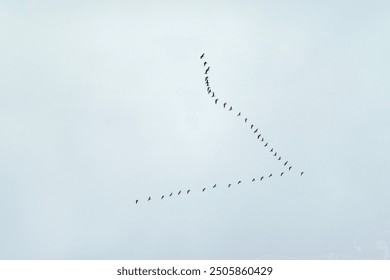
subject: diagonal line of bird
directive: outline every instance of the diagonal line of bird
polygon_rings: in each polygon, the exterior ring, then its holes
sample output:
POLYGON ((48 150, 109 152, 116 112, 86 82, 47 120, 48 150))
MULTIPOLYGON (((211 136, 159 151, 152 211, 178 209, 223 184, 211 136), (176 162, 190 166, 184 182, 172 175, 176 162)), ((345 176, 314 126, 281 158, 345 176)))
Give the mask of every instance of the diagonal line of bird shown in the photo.
MULTIPOLYGON (((234 111, 232 106, 225 101, 224 103, 216 96, 214 91, 212 91, 210 84, 210 80, 208 74, 210 70, 210 66, 208 65, 207 61, 204 61, 202 66, 207 67, 204 72, 205 78, 204 78, 206 90, 208 95, 210 95, 215 104, 215 105, 222 104, 223 109, 228 109, 229 113, 230 112, 234 111)), ((255 128, 255 124, 250 124, 249 126, 255 136, 260 143, 264 144, 263 147, 268 149, 270 147, 270 143, 265 140, 262 133, 260 133, 259 128, 255 128)), ((282 162, 282 158, 274 148, 271 148, 269 151, 274 158, 281 162, 286 169, 286 172, 291 172, 293 166, 288 164, 288 160, 282 162)), ((240 110, 238 112, 237 117, 241 117, 244 121, 244 124, 248 124, 248 117, 244 117, 240 110)), ((273 172, 268 175, 259 177, 259 181, 262 181, 273 176, 273 172)), ((168 197, 168 198, 172 197, 175 193, 177 196, 181 195, 182 191, 183 190, 179 190, 176 194, 176 192, 171 192, 168 197)), ((239 185, 244 182, 240 179, 235 185, 239 185)), ((188 189, 184 192, 189 195, 192 189, 188 189)), ((203 61, 205 54, 204 52, 199 58, 203 61)), ((233 186, 230 182, 225 188, 229 188, 233 186)), ((218 186, 215 183, 210 189, 214 189, 218 186)), ((151 201, 152 197, 148 195, 147 201, 151 201)), ((134 204, 139 204, 140 200, 136 199, 134 204)), ((252 183, 256 181, 256 177, 251 179, 252 183)), ((208 189, 205 187, 200 191, 204 192, 208 189)), ((285 174, 285 170, 279 174, 282 176, 285 174)), ((163 195, 159 198, 162 200, 166 197, 163 195)), ((301 177, 304 173, 302 170, 300 174, 301 177)))

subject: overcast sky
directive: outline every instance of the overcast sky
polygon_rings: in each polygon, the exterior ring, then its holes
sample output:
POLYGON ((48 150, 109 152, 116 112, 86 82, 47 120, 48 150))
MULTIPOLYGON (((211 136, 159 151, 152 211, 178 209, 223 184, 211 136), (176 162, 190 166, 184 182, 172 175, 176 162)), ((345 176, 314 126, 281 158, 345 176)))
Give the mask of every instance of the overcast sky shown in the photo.
POLYGON ((390 148, 390 83, 389 76, 390 54, 390 5, 388 1, 39 1, 0 1, 0 259, 9 259, 379 259, 390 258, 390 148), (283 167, 256 138, 248 126, 253 122, 275 150, 294 167, 282 177, 278 176, 283 167), (216 106, 205 90, 203 65, 199 57, 203 52, 211 68, 209 74, 211 87, 220 100, 216 106), (249 181, 272 172, 275 176, 260 183, 249 181), (234 107, 232 113, 222 108, 221 100, 234 107), (177 191, 193 190, 189 195, 176 196, 177 191), (250 119, 246 125, 242 117, 250 119))

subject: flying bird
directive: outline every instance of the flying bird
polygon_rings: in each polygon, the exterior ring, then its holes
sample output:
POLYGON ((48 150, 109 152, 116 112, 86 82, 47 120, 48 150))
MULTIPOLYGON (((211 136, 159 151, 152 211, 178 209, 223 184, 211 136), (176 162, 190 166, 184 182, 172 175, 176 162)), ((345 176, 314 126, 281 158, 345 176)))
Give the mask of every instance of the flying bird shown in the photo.
POLYGON ((292 167, 291 165, 288 170, 290 171, 292 167))
POLYGON ((215 104, 217 104, 218 100, 218 99, 219 98, 215 99, 215 104))
POLYGON ((252 130, 254 125, 253 126, 253 123, 250 127, 252 130))
POLYGON ((173 195, 172 191, 169 196, 171 197, 173 195))
POLYGON ((264 178, 264 177, 263 175, 260 179, 261 182, 264 178))
POLYGON ((200 59, 204 59, 203 58, 205 54, 204 52, 200 57, 200 59))
POLYGON ((242 182, 240 181, 239 180, 237 184, 240 184, 242 182))
POLYGON ((252 181, 253 183, 255 180, 255 178, 253 178, 252 181))
POLYGON ((206 66, 207 62, 204 62, 204 66, 206 66))
POLYGON ((265 148, 268 144, 268 141, 264 146, 265 148))
POLYGON ((272 172, 269 176, 269 179, 272 175, 272 172))
POLYGON ((261 136, 261 135, 260 133, 257 138, 258 140, 261 136))
POLYGON ((134 202, 137 204, 138 203, 138 199, 134 202))
POLYGON ((229 111, 232 111, 232 107, 231 105, 229 111))
POLYGON ((253 132, 256 133, 257 133, 258 129, 257 129, 253 132))
POLYGON ((211 67, 208 67, 205 72, 204 74, 208 74, 209 68, 211 67))
POLYGON ((245 124, 247 122, 247 118, 245 118, 245 124))
POLYGON ((151 197, 149 195, 148 201, 152 200, 151 199, 151 197))
POLYGON ((241 112, 238 112, 240 113, 236 116, 241 116, 241 112))
POLYGON ((209 86, 208 85, 207 89, 209 92, 211 90, 209 86))
POLYGON ((280 176, 283 176, 284 172, 281 172, 280 176))
POLYGON ((274 156, 277 156, 277 152, 275 152, 274 156))
POLYGON ((264 138, 263 139, 262 137, 261 142, 264 142, 264 138))
POLYGON ((203 188, 202 192, 204 192, 206 189, 207 188, 203 188))
POLYGON ((230 188, 231 184, 228 184, 228 188, 230 188))
POLYGON ((278 160, 281 160, 281 157, 279 156, 278 160))
POLYGON ((305 172, 301 172, 301 177, 304 173, 305 172))
POLYGON ((215 95, 213 91, 212 93, 212 97, 215 97, 215 95))
POLYGON ((208 76, 206 76, 205 79, 205 81, 208 81, 208 76))
POLYGON ((225 108, 227 103, 226 101, 223 105, 224 109, 225 108))
POLYGON ((187 190, 187 194, 189 194, 190 190, 187 190))
POLYGON ((286 166, 288 162, 287 160, 284 164, 284 166, 286 166))
POLYGON ((179 196, 181 193, 181 189, 178 193, 179 196))
POLYGON ((165 198, 164 197, 164 195, 162 195, 161 199, 165 198))
POLYGON ((272 152, 273 152, 273 148, 269 151, 272 152))
POLYGON ((214 189, 216 187, 216 183, 213 187, 214 189))

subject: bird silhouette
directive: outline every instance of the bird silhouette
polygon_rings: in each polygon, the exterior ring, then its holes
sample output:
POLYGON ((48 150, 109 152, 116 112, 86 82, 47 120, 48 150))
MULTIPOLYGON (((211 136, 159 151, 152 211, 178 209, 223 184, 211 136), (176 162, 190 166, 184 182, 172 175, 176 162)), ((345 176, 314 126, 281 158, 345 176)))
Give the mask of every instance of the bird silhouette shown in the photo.
POLYGON ((284 164, 284 166, 286 166, 288 162, 287 160, 284 164))
POLYGON ((205 72, 204 74, 208 74, 209 68, 211 67, 208 67, 205 72))
POLYGON ((263 175, 260 179, 261 182, 264 178, 264 177, 263 175))
POLYGON ((229 111, 232 111, 232 107, 231 105, 229 111))
POLYGON ((249 127, 252 129, 254 125, 253 124, 249 127))
POLYGON ((208 91, 211 90, 209 86, 207 88, 208 91))
POLYGON ((207 62, 204 62, 204 66, 206 66, 207 62))
POLYGON ((138 201, 138 200, 136 200, 135 202, 137 205, 138 201))
POLYGON ((239 180, 237 184, 240 184, 242 182, 240 181, 239 180))
POLYGON ((189 194, 190 190, 187 190, 187 194, 189 194))
POLYGON ((279 156, 278 160, 281 160, 281 157, 279 156))
POLYGON ((268 144, 268 141, 264 146, 265 148, 268 144))
POLYGON ((200 57, 200 59, 204 59, 203 58, 205 54, 204 52, 200 57))
POLYGON ((223 105, 224 109, 225 108, 227 103, 226 101, 223 105))
POLYGON ((205 81, 208 81, 208 76, 206 76, 205 79, 205 81))
POLYGON ((165 198, 164 197, 164 195, 162 195, 161 199, 165 198))
POLYGON ((283 176, 284 172, 281 172, 280 176, 283 176))
POLYGON ((263 139, 262 137, 261 142, 264 142, 264 138, 263 139))
POLYGON ((253 178, 252 181, 253 183, 255 180, 255 178, 253 178))
POLYGON ((277 156, 277 152, 275 152, 274 156, 277 156))
POLYGON ((241 112, 238 112, 240 113, 236 116, 241 116, 241 112))
POLYGON ((288 170, 290 171, 292 167, 291 165, 288 170))
POLYGON ((179 196, 181 193, 181 189, 178 193, 179 196))
POLYGON ((171 197, 173 195, 172 191, 169 196, 171 197))
POLYGON ((216 187, 216 183, 213 187, 214 189, 216 187))
POLYGON ((272 176, 272 172, 269 176, 270 178, 272 176))
POLYGON ((212 93, 212 97, 215 97, 215 95, 213 91, 212 93))
POLYGON ((256 133, 257 133, 258 129, 257 129, 253 132, 256 133))
POLYGON ((152 200, 151 199, 151 197, 149 195, 148 201, 152 200))
POLYGON ((301 177, 304 173, 305 172, 301 172, 301 177))
POLYGON ((217 104, 218 100, 218 99, 219 98, 215 99, 215 104, 217 104))
POLYGON ((271 148, 270 152, 273 152, 273 148, 271 148))
POLYGON ((228 188, 230 188, 231 184, 228 184, 228 188))
POLYGON ((204 192, 206 189, 207 188, 203 188, 202 192, 204 192))
POLYGON ((245 118, 245 124, 247 122, 247 118, 245 118))
POLYGON ((261 135, 260 133, 257 137, 258 140, 261 136, 261 135))

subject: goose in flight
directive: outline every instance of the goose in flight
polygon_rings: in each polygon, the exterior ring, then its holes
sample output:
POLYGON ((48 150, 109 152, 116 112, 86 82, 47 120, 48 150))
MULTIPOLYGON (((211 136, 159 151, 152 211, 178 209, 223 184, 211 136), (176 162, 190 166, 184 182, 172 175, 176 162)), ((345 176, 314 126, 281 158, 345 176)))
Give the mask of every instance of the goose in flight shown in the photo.
POLYGON ((169 196, 171 197, 173 195, 172 191, 169 196))
POLYGON ((208 85, 207 89, 209 92, 211 90, 209 86, 208 85))
POLYGON ((270 152, 273 152, 273 148, 271 148, 270 152))
POLYGON ((277 156, 277 152, 275 152, 274 156, 277 156))
POLYGON ((231 105, 229 111, 232 111, 232 107, 231 105))
POLYGON ((269 176, 269 179, 272 175, 272 172, 269 176))
POLYGON ((258 140, 261 136, 261 135, 260 133, 257 138, 258 140))
POLYGON ((164 195, 162 195, 161 200, 164 198, 164 195))
POLYGON ((203 58, 205 54, 204 52, 200 57, 200 59, 204 59, 203 58))
POLYGON ((215 97, 215 95, 213 91, 212 93, 212 97, 215 97))
POLYGON ((216 188, 216 184, 212 187, 215 188, 216 188))
POLYGON ((286 166, 288 162, 287 160, 284 164, 284 166, 286 166))
POLYGON ((241 116, 241 112, 238 112, 240 113, 236 116, 241 116))
POLYGON ((218 100, 218 98, 215 99, 215 104, 217 104, 218 100))
POLYGON ((228 188, 230 188, 231 184, 228 184, 228 188))
POLYGON ((204 62, 204 66, 206 66, 207 62, 204 62))
POLYGON ((178 193, 179 196, 181 193, 181 189, 178 193))
POLYGON ((237 184, 240 184, 242 182, 240 181, 239 180, 237 184))
POLYGON ((301 172, 301 177, 304 173, 305 172, 301 172))
POLYGON ((265 148, 268 144, 268 141, 264 146, 265 148))
POLYGON ((187 194, 189 194, 190 190, 187 190, 187 194))
POLYGON ((208 81, 208 76, 206 76, 205 79, 205 81, 208 81))
POLYGON ((264 177, 263 175, 260 179, 261 182, 264 178, 264 177))
POLYGON ((138 199, 134 202, 137 204, 138 203, 138 199))
POLYGON ((258 129, 257 129, 253 132, 256 133, 257 133, 258 129))
POLYGON ((281 156, 279 156, 278 160, 281 160, 281 156))
POLYGON ((254 124, 253 123, 250 127, 252 130, 254 125, 254 124))
POLYGON ((211 67, 208 67, 205 72, 206 73, 203 73, 207 75, 210 68, 211 67))
POLYGON ((290 171, 292 167, 291 165, 288 170, 290 171))
POLYGON ((223 105, 224 109, 225 108, 227 103, 226 101, 223 105))
POLYGON ((255 180, 255 178, 253 178, 252 181, 253 183, 255 180))
POLYGON ((281 172, 280 176, 283 176, 284 172, 281 172))
POLYGON ((152 200, 151 199, 151 197, 149 195, 148 201, 152 200))
POLYGON ((247 118, 245 118, 245 124, 247 122, 247 118))
POLYGON ((203 188, 202 192, 204 192, 206 189, 207 188, 203 188))

